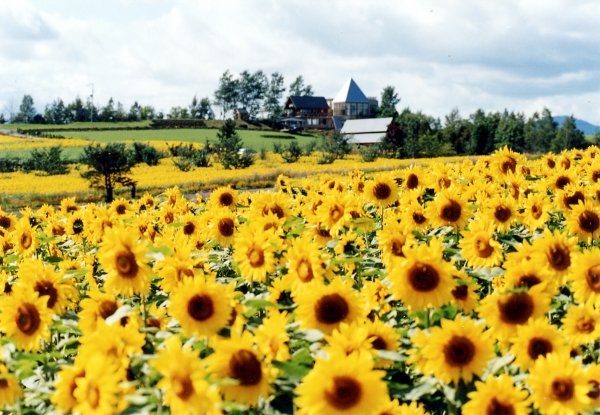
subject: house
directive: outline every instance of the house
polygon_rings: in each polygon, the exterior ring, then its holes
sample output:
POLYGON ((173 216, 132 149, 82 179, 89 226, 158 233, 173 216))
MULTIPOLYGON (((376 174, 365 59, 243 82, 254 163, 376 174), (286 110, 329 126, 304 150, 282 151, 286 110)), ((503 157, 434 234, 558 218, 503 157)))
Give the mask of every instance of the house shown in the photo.
POLYGON ((348 120, 351 119, 375 117, 378 104, 376 98, 368 98, 352 78, 349 78, 344 84, 332 101, 332 112, 334 117, 340 117, 348 120))
POLYGON ((296 128, 331 129, 333 126, 331 118, 331 111, 326 99, 319 96, 290 96, 285 103, 284 110, 286 117, 281 121, 287 128, 296 128))
POLYGON ((387 132, 389 126, 393 121, 392 116, 387 118, 375 118, 353 119, 346 120, 341 130, 341 133, 349 136, 349 141, 351 144, 364 145, 370 145, 379 143, 383 140, 387 132))

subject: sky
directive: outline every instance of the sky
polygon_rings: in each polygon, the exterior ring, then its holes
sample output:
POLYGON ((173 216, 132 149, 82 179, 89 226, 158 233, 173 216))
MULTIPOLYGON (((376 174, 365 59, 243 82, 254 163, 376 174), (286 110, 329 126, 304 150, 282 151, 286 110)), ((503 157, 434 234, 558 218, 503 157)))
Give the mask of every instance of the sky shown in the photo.
POLYGON ((300 74, 319 96, 334 97, 347 79, 351 76, 367 96, 379 97, 384 87, 393 86, 401 100, 398 109, 407 108, 442 119, 455 108, 465 118, 480 108, 487 112, 509 110, 530 115, 547 107, 555 115, 572 115, 600 126, 600 0, 505 0, 501 1, 445 0, 329 0, 112 0, 92 1, 70 0, 0 0, 0 112, 17 111, 24 93, 32 96, 38 111, 58 97, 70 103, 76 96, 87 99, 94 90, 94 104, 104 106, 111 96, 128 107, 135 101, 167 113, 173 106, 188 106, 194 96, 213 98, 220 76, 227 70, 237 75, 244 70, 283 73, 287 85, 300 74))

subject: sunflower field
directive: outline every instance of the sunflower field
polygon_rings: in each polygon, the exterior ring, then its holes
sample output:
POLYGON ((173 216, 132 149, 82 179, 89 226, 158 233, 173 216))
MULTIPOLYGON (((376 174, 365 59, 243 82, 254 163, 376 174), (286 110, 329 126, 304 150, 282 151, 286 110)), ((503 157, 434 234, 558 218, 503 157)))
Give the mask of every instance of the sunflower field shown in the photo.
POLYGON ((192 202, 176 188, 137 200, 118 199, 111 204, 80 204, 68 197, 58 206, 23 209, 18 213, 0 210, 0 342, 0 407, 5 414, 353 414, 357 415, 458 414, 472 415, 597 414, 600 409, 600 149, 592 147, 530 160, 505 148, 488 157, 377 173, 329 174, 298 179, 279 176, 276 191, 242 192, 224 186, 192 202))

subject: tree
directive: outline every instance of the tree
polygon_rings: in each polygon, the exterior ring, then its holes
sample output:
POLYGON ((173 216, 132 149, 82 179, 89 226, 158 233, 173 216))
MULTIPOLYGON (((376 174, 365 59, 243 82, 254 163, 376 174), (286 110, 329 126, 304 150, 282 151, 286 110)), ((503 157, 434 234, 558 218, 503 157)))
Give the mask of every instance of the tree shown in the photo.
POLYGON ((115 115, 116 113, 115 108, 114 101, 112 97, 110 97, 110 98, 106 106, 105 106, 100 110, 99 117, 100 121, 115 121, 115 115))
POLYGON ((220 79, 218 89, 214 92, 215 104, 220 106, 222 109, 222 118, 224 119, 227 113, 231 111, 235 112, 238 106, 239 98, 239 81, 233 78, 233 75, 227 70, 222 75, 220 79))
POLYGON ((528 120, 524 128, 525 149, 529 151, 540 153, 544 153, 550 150, 550 147, 556 136, 558 128, 558 125, 555 121, 549 109, 544 108, 541 115, 536 112, 528 120))
POLYGON ((81 163, 86 165, 88 170, 80 175, 90 181, 90 187, 97 188, 105 190, 105 200, 107 204, 113 201, 113 191, 116 185, 131 186, 136 184, 129 176, 131 169, 136 163, 130 149, 123 143, 110 143, 104 146, 98 144, 85 147, 83 154, 80 159, 81 163))
POLYGON ((277 121, 281 117, 283 109, 281 104, 281 100, 285 91, 284 78, 279 72, 275 72, 271 74, 271 78, 267 90, 265 94, 263 108, 268 118, 272 121, 277 121))
POLYGON ((141 108, 140 104, 136 101, 135 101, 130 108, 127 119, 128 118, 129 121, 140 121, 141 119, 141 108))
POLYGON ((290 96, 310 96, 314 94, 313 89, 311 85, 305 85, 303 76, 299 75, 289 86, 288 90, 290 96))
POLYGON ((66 110, 69 121, 74 122, 84 122, 89 120, 89 113, 80 97, 76 97, 76 99, 71 103, 67 105, 67 110, 66 110))
POLYGON ((194 96, 191 105, 190 103, 189 111, 191 118, 202 119, 214 119, 214 113, 211 107, 209 98, 203 98, 199 101, 196 96, 194 96))
POLYGON ((252 74, 245 69, 240 75, 238 86, 239 88, 239 100, 240 106, 248 112, 250 119, 255 119, 262 105, 263 100, 268 87, 268 79, 261 69, 252 74))
POLYGON ((467 151, 469 154, 482 155, 491 153, 493 149, 495 132, 496 132, 500 117, 499 113, 486 115, 483 110, 478 109, 470 118, 472 124, 471 135, 467 151))
POLYGON ((513 150, 521 152, 525 149, 525 141, 524 136, 525 122, 523 114, 516 114, 513 112, 508 113, 506 109, 501 117, 496 130, 494 138, 494 147, 497 149, 507 146, 513 150))
POLYGON ((5 118, 4 113, 0 113, 0 125, 6 123, 6 119, 5 118))
POLYGON ((571 116, 565 118, 562 126, 558 130, 555 138, 550 145, 553 152, 559 152, 563 150, 580 149, 585 148, 588 144, 585 139, 584 133, 576 127, 575 119, 572 114, 571 116))
POLYGON ((329 164, 338 159, 343 159, 348 154, 349 154, 352 148, 349 142, 349 136, 338 131, 335 131, 332 135, 324 136, 320 146, 320 149, 322 153, 321 158, 317 162, 320 164, 329 164))
POLYGON ((190 115, 187 108, 176 106, 178 107, 172 107, 167 117, 171 119, 189 119, 190 115))
POLYGON ((221 163, 225 169, 235 169, 248 167, 254 163, 254 155, 244 149, 242 140, 235 130, 235 121, 231 120, 226 120, 217 134, 218 141, 217 144, 218 153, 221 163))
POLYGON ((467 145, 469 141, 471 133, 471 124, 460 116, 458 109, 454 108, 445 118, 444 127, 442 131, 444 142, 449 143, 453 146, 454 150, 457 154, 465 154, 467 145))
POLYGON ((47 123, 54 124, 62 124, 68 121, 67 111, 65 106, 63 100, 59 98, 54 101, 45 107, 44 117, 47 123))
POLYGON ((386 86, 383 90, 381 96, 381 102, 379 107, 377 111, 379 117, 397 117, 398 113, 396 106, 400 101, 395 90, 394 86, 386 86))
POLYGON ((36 111, 34 106, 34 102, 32 96, 27 94, 23 96, 22 101, 20 105, 18 114, 16 116, 14 121, 16 122, 31 123, 36 114, 36 111))

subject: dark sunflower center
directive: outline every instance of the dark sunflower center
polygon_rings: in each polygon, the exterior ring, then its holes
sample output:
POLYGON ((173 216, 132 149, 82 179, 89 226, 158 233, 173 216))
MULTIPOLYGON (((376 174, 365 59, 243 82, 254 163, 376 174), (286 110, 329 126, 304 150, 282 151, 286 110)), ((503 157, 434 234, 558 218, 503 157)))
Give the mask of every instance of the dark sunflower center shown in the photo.
POLYGON ((600 382, 593 380, 592 380, 588 382, 590 385, 590 390, 587 395, 590 398, 594 400, 600 398, 600 382))
POLYGON ((119 204, 116 209, 116 213, 120 215, 125 214, 127 209, 126 210, 126 206, 123 204, 119 204))
POLYGON ((504 160, 501 165, 501 169, 503 173, 507 173, 508 171, 513 172, 517 171, 516 170, 517 162, 511 157, 506 157, 508 158, 504 160))
POLYGON ((230 218, 222 218, 218 223, 218 229, 221 235, 225 237, 229 237, 233 235, 234 231, 234 223, 232 219, 230 218))
POLYGON ((517 286, 530 288, 541 283, 541 281, 536 275, 532 274, 527 274, 529 275, 524 275, 519 277, 518 283, 517 286))
POLYGON ((486 409, 486 415, 514 415, 515 411, 513 405, 509 404, 505 404, 499 401, 495 398, 492 398, 488 405, 486 409))
POLYGON ((417 224, 422 224, 426 221, 426 217, 424 215, 420 213, 414 212, 412 215, 413 221, 417 224))
POLYGON ((303 282, 307 282, 311 281, 314 277, 312 266, 309 260, 302 258, 298 263, 296 267, 296 271, 299 277, 303 282))
POLYGON ((4 228, 5 229, 9 229, 11 225, 12 221, 11 221, 10 217, 6 216, 0 216, 0 227, 4 228))
POLYGON ((441 218, 446 221, 451 222, 455 222, 459 220, 461 216, 462 209, 459 203, 453 200, 449 200, 441 209, 441 218))
POLYGON ((570 183, 570 179, 566 176, 562 176, 558 177, 555 183, 556 187, 561 190, 565 188, 564 187, 570 183))
POLYGON ((102 319, 106 319, 112 315, 116 312, 118 308, 118 304, 116 302, 108 300, 106 300, 101 302, 98 308, 98 312, 102 319))
POLYGON ((3 378, 1 378, 0 381, 0 390, 9 388, 8 387, 8 383, 7 379, 3 378))
POLYGON ((202 294, 200 295, 193 295, 188 302, 187 309, 188 313, 194 320, 199 321, 203 321, 211 317, 214 313, 214 304, 212 298, 208 295, 202 294))
POLYGON ((493 247, 489 244, 489 242, 487 238, 479 237, 475 239, 475 249, 477 252, 477 256, 481 258, 486 258, 490 257, 493 253, 494 251, 493 247))
POLYGON ((451 182, 449 178, 444 177, 441 177, 438 179, 438 183, 441 188, 448 188, 451 184, 451 182))
POLYGON ((573 398, 575 390, 573 382, 570 378, 556 378, 551 385, 552 396, 559 401, 567 401, 573 398))
POLYGON ((551 266, 558 271, 562 271, 566 269, 571 265, 571 261, 570 254, 567 248, 561 245, 562 244, 558 244, 551 247, 549 251, 547 256, 551 266))
POLYGON ((20 331, 27 335, 31 335, 35 333, 38 329, 40 327, 41 321, 39 313, 35 305, 28 303, 23 303, 18 309, 16 320, 16 324, 20 331))
POLYGON ((539 219, 541 216, 543 212, 543 209, 537 205, 536 206, 535 204, 531 206, 531 214, 534 219, 539 219))
POLYGON ((470 339, 464 336, 453 336, 443 349, 445 360, 448 365, 455 367, 461 367, 469 364, 474 358, 476 351, 475 345, 473 343, 470 339))
POLYGON ((74 234, 78 234, 82 232, 84 227, 84 225, 82 219, 78 219, 80 218, 76 219, 75 219, 73 223, 73 232, 74 234))
POLYGON ((52 227, 52 235, 55 236, 61 236, 65 234, 65 230, 63 226, 59 224, 54 224, 52 227))
POLYGON ((372 341, 371 343, 373 348, 376 350, 385 350, 387 349, 387 345, 386 340, 379 336, 376 336, 372 341))
POLYGON ((384 183, 378 183, 374 186, 373 191, 373 193, 374 197, 378 200, 385 200, 391 196, 392 192, 392 190, 388 184, 384 183))
POLYGON ((509 324, 523 324, 528 321, 534 310, 534 303, 529 294, 525 293, 512 293, 505 302, 500 302, 498 303, 501 320, 509 324))
POLYGON ((175 393, 181 400, 186 401, 194 393, 194 389, 192 381, 189 377, 186 377, 182 379, 177 379, 177 383, 174 385, 174 389, 175 393))
POLYGON ((600 226, 600 219, 596 213, 591 211, 586 210, 579 215, 578 220, 579 226, 582 231, 589 233, 593 233, 597 231, 600 226))
POLYGON ((337 204, 334 204, 330 209, 329 213, 330 219, 334 223, 338 221, 343 215, 344 214, 344 210, 342 206, 337 204))
POLYGON ((333 384, 331 389, 325 391, 325 399, 329 405, 339 410, 346 410, 352 408, 360 401, 362 394, 362 388, 359 382, 353 378, 348 376, 335 376, 333 379, 333 384))
POLYGON ((254 353, 249 350, 243 349, 235 352, 231 357, 229 362, 229 366, 231 377, 238 380, 241 385, 246 386, 250 386, 258 384, 262 378, 262 370, 260 362, 254 353))
POLYGON ((437 270, 429 264, 416 262, 408 271, 409 282, 413 289, 420 292, 428 292, 434 290, 439 284, 440 279, 437 270))
POLYGON ((284 217, 285 216, 283 208, 277 204, 273 204, 275 205, 265 206, 262 211, 263 215, 267 215, 269 212, 274 214, 280 219, 284 217))
POLYGON ((222 193, 219 197, 219 203, 221 206, 225 206, 227 207, 232 205, 233 201, 233 196, 231 193, 225 192, 226 193, 222 193))
POLYGON ((340 295, 336 293, 324 295, 317 301, 314 308, 316 317, 320 323, 329 324, 335 324, 345 319, 349 312, 349 307, 347 301, 340 295))
POLYGON ((53 308, 56 303, 58 297, 58 293, 55 287, 52 282, 43 280, 36 282, 34 289, 40 296, 48 296, 47 305, 48 308, 53 308))
POLYGON ((567 195, 563 197, 564 204, 565 204, 570 210, 572 205, 576 205, 581 201, 585 201, 585 198, 582 192, 578 191, 575 192, 575 193, 571 195, 567 195))
POLYGON ((531 359, 535 360, 539 357, 547 354, 552 352, 553 348, 551 342, 546 339, 542 338, 535 337, 530 340, 528 346, 528 353, 531 359))
POLYGON ((192 235, 195 231, 196 227, 194 223, 190 222, 187 222, 183 227, 183 233, 188 236, 192 235))
POLYGON ((587 334, 592 333, 595 329, 595 322, 592 318, 588 318, 584 317, 578 320, 576 324, 576 329, 577 327, 578 332, 587 334))
POLYGON ((255 268, 260 267, 265 264, 265 257, 263 249, 253 244, 247 251, 246 255, 251 266, 255 268))
POLYGON ((403 251, 402 249, 404 245, 402 241, 398 239, 394 239, 391 244, 391 251, 394 256, 397 256, 404 257, 403 251))
POLYGON ((562 159, 561 161, 561 165, 565 170, 570 168, 571 164, 570 160, 568 159, 562 159))
POLYGON ((419 180, 417 175, 410 173, 406 180, 406 187, 409 189, 413 189, 417 188, 419 184, 419 180))
POLYGON ((598 181, 600 178, 600 170, 595 170, 592 174, 592 178, 593 182, 598 182, 598 181))
POLYGON ((497 206, 494 211, 494 216, 499 222, 503 223, 509 220, 512 215, 512 211, 508 207, 504 206, 497 206))
POLYGON ((453 296, 455 299, 463 301, 467 299, 468 293, 468 286, 466 285, 457 285, 451 292, 453 296))
POLYGON ((548 167, 552 169, 553 168, 554 168, 556 164, 554 160, 552 159, 547 159, 546 163, 548 167))
POLYGON ((127 250, 119 252, 116 256, 115 263, 116 269, 120 276, 128 279, 136 277, 139 269, 134 253, 127 249, 127 250))
POLYGON ((164 215, 164 220, 166 224, 170 224, 173 223, 174 219, 174 215, 173 212, 169 211, 164 215))

